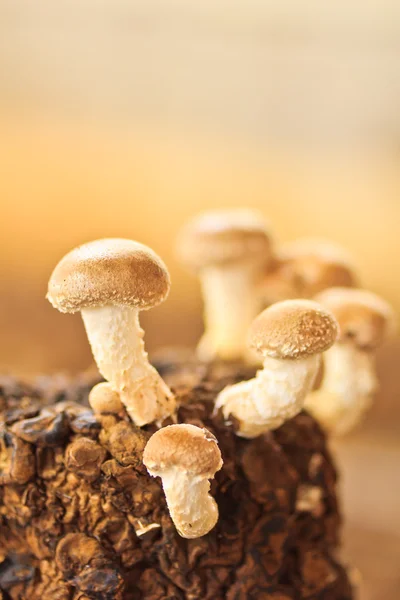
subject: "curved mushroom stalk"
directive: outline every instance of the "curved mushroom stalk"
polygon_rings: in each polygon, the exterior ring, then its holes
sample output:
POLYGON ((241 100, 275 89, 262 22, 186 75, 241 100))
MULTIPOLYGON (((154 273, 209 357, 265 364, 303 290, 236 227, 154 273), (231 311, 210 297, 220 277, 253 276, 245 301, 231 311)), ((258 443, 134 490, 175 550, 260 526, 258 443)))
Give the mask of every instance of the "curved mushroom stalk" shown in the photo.
POLYGON ((205 331, 197 347, 197 353, 200 360, 209 361, 219 357, 225 360, 234 360, 246 355, 246 339, 248 328, 261 309, 261 303, 259 295, 255 292, 260 276, 259 269, 249 262, 230 266, 209 266, 201 272, 201 282, 204 301, 204 315, 205 331))
MULTIPOLYGON (((53 306, 62 312, 81 312, 92 350, 100 371, 118 394, 132 420, 139 426, 161 420, 174 413, 176 405, 173 395, 154 368, 149 364, 143 341, 143 332, 139 324, 138 311, 152 308, 165 300, 170 288, 170 279, 168 271, 162 260, 148 247, 135 241, 117 238, 94 240, 76 248, 60 259, 49 280, 47 297, 53 306)), ((104 397, 98 389, 92 398, 96 407, 104 406, 104 397)), ((106 388, 105 394, 118 410, 118 399, 111 397, 106 388)))
POLYGON ((227 421, 232 415, 239 423, 237 435, 247 438, 253 438, 266 432, 277 428, 301 411, 308 393, 312 388, 320 363, 321 354, 333 344, 337 335, 337 324, 332 314, 325 310, 317 303, 305 300, 287 300, 273 305, 262 312, 253 322, 249 330, 248 345, 262 356, 263 369, 257 372, 256 378, 223 389, 217 397, 215 410, 222 409, 223 416, 227 421))
POLYGON ((219 395, 216 402, 215 410, 222 408, 222 413, 227 421, 231 414, 239 421, 238 435, 245 438, 252 438, 279 427, 287 420, 292 418, 302 410, 306 398, 312 387, 319 369, 320 361, 320 354, 297 360, 279 360, 268 357, 264 358, 264 368, 259 371, 254 379, 225 388, 219 395))
POLYGON ((168 508, 172 519, 179 534, 183 537, 188 539, 201 537, 208 533, 217 523, 219 514, 217 505, 213 497, 209 495, 210 485, 208 480, 198 476, 191 476, 177 467, 163 473, 162 482, 168 508))
POLYGON ((347 433, 356 426, 370 407, 378 387, 378 381, 375 374, 374 357, 370 352, 364 351, 349 343, 338 343, 325 353, 324 360, 324 378, 320 388, 310 393, 306 400, 305 407, 320 422, 324 429, 333 434, 342 435, 347 433))
POLYGON ((148 361, 147 354, 144 347, 143 337, 144 333, 139 324, 138 310, 127 306, 114 306, 87 308, 81 310, 83 320, 94 357, 101 373, 119 395, 120 399, 134 423, 139 426, 156 421, 161 421, 175 411, 176 404, 173 394, 155 369, 148 361))

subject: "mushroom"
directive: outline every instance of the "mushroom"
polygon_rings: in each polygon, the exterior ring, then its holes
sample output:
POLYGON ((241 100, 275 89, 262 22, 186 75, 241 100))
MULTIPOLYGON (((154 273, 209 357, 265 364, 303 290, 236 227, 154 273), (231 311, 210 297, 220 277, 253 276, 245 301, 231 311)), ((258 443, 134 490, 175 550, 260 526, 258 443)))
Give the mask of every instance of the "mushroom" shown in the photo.
POLYGON ((302 238, 280 246, 274 268, 265 277, 261 285, 263 298, 267 304, 291 298, 311 298, 323 290, 335 286, 354 287, 358 284, 352 259, 343 248, 329 241, 316 238, 302 238))
POLYGON ((340 327, 340 335, 337 341, 324 356, 324 373, 320 388, 309 395, 306 401, 306 407, 328 432, 338 435, 347 433, 356 425, 371 405, 378 386, 375 370, 374 359, 375 351, 394 328, 395 318, 392 310, 388 303, 378 296, 366 290, 336 287, 325 291, 317 296, 318 301, 335 315, 340 327))
POLYGON ((237 435, 247 438, 254 438, 269 430, 275 429, 302 410, 307 394, 311 390, 320 365, 321 353, 328 349, 335 341, 338 330, 336 321, 331 313, 315 302, 307 300, 287 300, 273 305, 262 312, 253 322, 249 330, 248 343, 262 356, 263 368, 257 372, 255 378, 224 388, 217 397, 215 411, 222 409, 222 414, 227 421, 232 415, 238 422, 237 435))
POLYGON ((166 500, 170 514, 179 534, 185 538, 197 538, 205 535, 214 527, 218 519, 218 508, 216 502, 209 494, 210 484, 208 479, 213 478, 216 472, 221 469, 223 463, 216 438, 207 429, 188 424, 180 424, 165 427, 156 432, 149 440, 144 450, 143 461, 150 475, 161 477, 166 500))
POLYGON ((89 403, 94 413, 99 415, 104 414, 118 414, 124 411, 124 408, 118 394, 108 382, 102 382, 95 385, 91 390, 88 397, 89 403))
POLYGON ((177 251, 180 259, 192 269, 198 272, 200 277, 204 302, 205 332, 198 346, 198 355, 201 360, 209 361, 217 357, 226 360, 241 359, 246 352, 245 341, 248 327, 261 308, 261 300, 256 292, 262 277, 272 260, 272 249, 271 236, 262 216, 254 211, 242 209, 204 212, 186 225, 178 240, 177 251))
POLYGON ((92 351, 100 372, 118 394, 130 417, 136 425, 141 426, 154 421, 161 421, 175 412, 176 400, 168 387, 148 360, 144 347, 143 337, 144 333, 139 324, 139 311, 149 309, 161 303, 167 296, 170 286, 169 274, 164 263, 149 247, 134 241, 123 239, 101 239, 83 245, 71 251, 58 263, 50 278, 47 297, 53 306, 62 312, 81 312, 92 351))

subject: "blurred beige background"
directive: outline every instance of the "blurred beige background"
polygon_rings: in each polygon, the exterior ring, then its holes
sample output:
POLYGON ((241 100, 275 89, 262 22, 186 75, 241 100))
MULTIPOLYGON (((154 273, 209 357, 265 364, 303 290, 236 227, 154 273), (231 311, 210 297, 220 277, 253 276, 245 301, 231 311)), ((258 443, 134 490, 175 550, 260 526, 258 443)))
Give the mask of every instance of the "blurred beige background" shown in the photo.
MULTIPOLYGON (((313 0, 229 0, 194 2, 179 0, 58 0, 0 0, 0 332, 0 364, 3 370, 27 373, 65 369, 78 371, 92 362, 80 317, 58 314, 44 299, 48 277, 59 258, 74 245, 102 236, 133 237, 153 247, 168 262, 174 286, 166 304, 142 316, 150 350, 165 344, 194 344, 201 331, 201 304, 197 282, 174 260, 175 235, 186 219, 198 211, 214 207, 248 206, 261 209, 275 228, 277 242, 308 235, 327 236, 348 248, 355 258, 363 283, 392 302, 400 316, 400 3, 396 0, 342 1, 323 3, 313 0)), ((379 353, 382 392, 362 431, 336 448, 344 471, 344 499, 349 522, 348 553, 366 575, 362 600, 395 600, 400 597, 399 568, 400 543, 398 417, 400 341, 394 340, 379 353)))
POLYGON ((77 370, 91 360, 79 318, 59 315, 44 300, 47 278, 58 259, 74 245, 102 235, 135 237, 157 249, 169 265, 174 283, 169 302, 144 317, 149 349, 164 343, 194 343, 202 326, 197 284, 177 265, 172 252, 177 229, 196 211, 213 207, 248 205, 262 209, 275 228, 278 242, 304 235, 328 236, 347 247, 354 255, 365 284, 390 299, 400 312, 399 171, 400 129, 400 5, 397 1, 342 2, 334 3, 244 0, 194 3, 175 0, 58 1, 0 0, 0 195, 1 209, 0 264, 4 289, 0 299, 0 364, 29 371, 66 368, 77 370))

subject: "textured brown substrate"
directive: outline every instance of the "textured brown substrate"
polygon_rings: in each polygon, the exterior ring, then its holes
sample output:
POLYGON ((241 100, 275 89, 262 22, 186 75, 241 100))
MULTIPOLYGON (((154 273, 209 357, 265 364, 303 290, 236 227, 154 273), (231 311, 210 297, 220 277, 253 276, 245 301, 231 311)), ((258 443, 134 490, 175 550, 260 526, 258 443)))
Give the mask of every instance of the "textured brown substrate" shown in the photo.
POLYGON ((45 378, 33 386, 23 385, 11 378, 0 381, 0 419, 6 423, 0 433, 0 598, 17 600, 84 600, 177 599, 241 600, 258 599, 291 600, 350 600, 352 594, 345 570, 336 559, 340 521, 335 493, 336 474, 327 451, 323 434, 310 416, 301 414, 275 432, 250 441, 241 439, 217 417, 211 416, 215 395, 226 384, 250 375, 232 367, 216 366, 212 368, 186 363, 184 367, 173 368, 166 363, 159 366, 181 402, 179 421, 207 427, 218 439, 225 464, 212 483, 212 492, 219 506, 220 518, 216 528, 204 538, 186 541, 177 534, 168 514, 160 481, 149 477, 141 462, 142 450, 153 428, 139 430, 123 417, 106 416, 99 421, 83 403, 94 378, 84 377, 73 382, 63 378, 45 378))

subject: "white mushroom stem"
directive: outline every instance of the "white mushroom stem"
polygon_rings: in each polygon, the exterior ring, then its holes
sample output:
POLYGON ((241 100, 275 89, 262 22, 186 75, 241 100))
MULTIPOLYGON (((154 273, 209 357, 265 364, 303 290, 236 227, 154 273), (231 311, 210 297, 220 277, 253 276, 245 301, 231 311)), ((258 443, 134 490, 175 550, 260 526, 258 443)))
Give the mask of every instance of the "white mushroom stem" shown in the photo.
POLYGON ((217 357, 227 360, 241 358, 247 353, 246 344, 247 332, 251 323, 260 311, 261 307, 260 294, 256 292, 260 271, 260 267, 248 262, 233 266, 223 265, 204 268, 201 274, 201 282, 204 301, 204 316, 205 332, 198 345, 198 355, 201 360, 211 360, 217 357))
POLYGON ((95 360, 102 375, 118 393, 132 421, 139 426, 156 421, 161 421, 175 411, 176 403, 171 391, 154 368, 148 361, 148 356, 144 347, 143 337, 144 333, 139 324, 138 310, 124 306, 104 306, 106 307, 86 308, 81 311, 86 330, 95 360))
POLYGON ((255 378, 235 385, 226 387, 218 396, 216 401, 215 410, 221 408, 225 419, 229 419, 230 415, 234 416, 239 422, 239 428, 237 435, 247 438, 252 438, 279 427, 287 420, 293 417, 302 410, 306 398, 312 387, 320 365, 320 353, 310 357, 295 360, 287 359, 277 359, 265 357, 263 369, 258 371, 255 378))
MULTIPOLYGON (((206 476, 193 475, 182 469, 177 467, 173 467, 161 473, 155 473, 149 470, 150 474, 154 476, 161 476, 164 491, 170 515, 180 535, 185 538, 197 538, 206 535, 217 523, 219 514, 217 505, 213 497, 209 495, 210 484, 206 476)), ((210 473, 209 478, 214 477, 210 473)))
POLYGON ((345 343, 337 343, 324 354, 324 375, 321 387, 310 394, 306 401, 306 407, 320 422, 327 431, 339 435, 346 433, 356 426, 364 414, 371 405, 378 386, 378 382, 375 373, 374 358, 371 353, 359 349, 349 342, 345 343))

